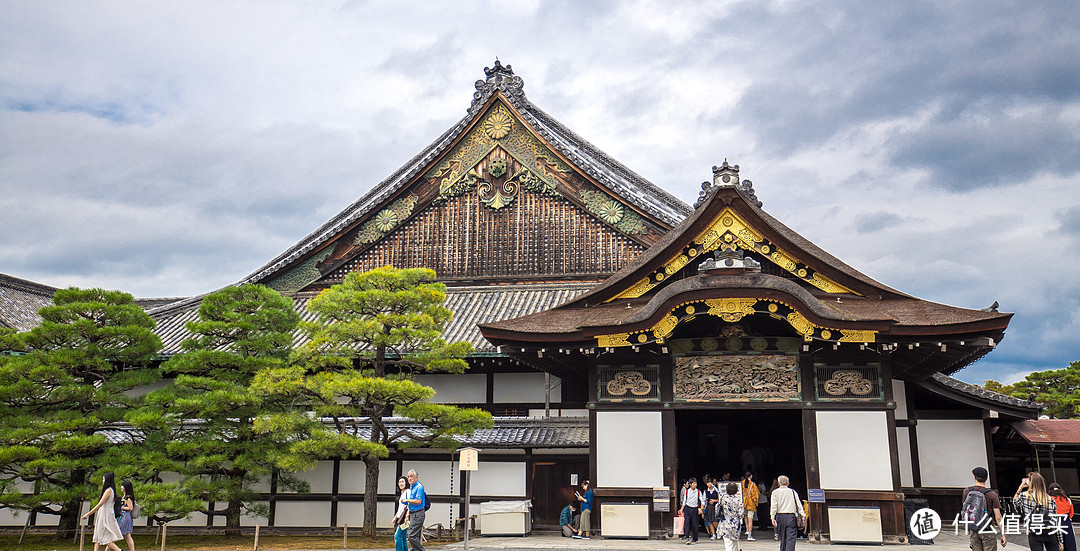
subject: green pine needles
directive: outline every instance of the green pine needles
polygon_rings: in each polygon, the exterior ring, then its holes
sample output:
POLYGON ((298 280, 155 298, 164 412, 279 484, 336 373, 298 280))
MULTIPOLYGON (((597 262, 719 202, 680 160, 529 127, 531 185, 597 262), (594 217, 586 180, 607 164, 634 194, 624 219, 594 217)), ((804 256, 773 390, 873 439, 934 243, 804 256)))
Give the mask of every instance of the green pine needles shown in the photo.
POLYGON ((99 495, 102 472, 111 470, 124 477, 135 473, 132 459, 126 452, 132 435, 116 429, 130 413, 138 409, 141 402, 130 394, 134 389, 152 384, 161 376, 150 362, 162 344, 153 331, 155 323, 134 301, 132 295, 116 291, 69 289, 55 291, 54 304, 39 310, 44 322, 32 330, 14 337, 9 333, 0 340, 6 348, 23 351, 20 355, 0 356, 0 495, 0 505, 27 512, 59 516, 58 535, 71 538, 78 525, 83 501, 99 495), (113 429, 111 433, 120 443, 109 442, 104 430, 113 429))
POLYGON ((280 466, 294 470, 309 468, 322 458, 359 458, 365 462, 364 534, 374 536, 380 459, 388 456, 390 447, 433 446, 452 450, 460 445, 454 436, 471 435, 476 429, 493 426, 492 416, 483 410, 430 403, 434 390, 410 380, 414 372, 463 372, 468 366, 465 358, 473 349, 468 342, 447 343, 440 337, 452 314, 445 306, 445 286, 435 282, 435 272, 428 269, 399 269, 388 266, 361 273, 350 273, 343 282, 324 291, 307 305, 309 310, 319 315, 317 322, 300 324, 312 337, 291 366, 262 372, 255 385, 267 395, 279 396, 296 404, 287 414, 265 416, 256 423, 256 430, 265 434, 293 434, 304 438, 293 437, 280 466), (423 429, 394 428, 386 419, 403 416, 423 429), (360 428, 369 429, 366 437, 360 428))
POLYGON ((0 506, 60 516, 58 535, 70 537, 78 526, 81 504, 100 495, 101 472, 114 471, 119 478, 133 478, 144 514, 164 523, 196 513, 224 517, 227 532, 239 533, 241 515, 266 516, 269 508, 259 502, 270 478, 276 476, 278 490, 304 492, 309 488, 297 474, 326 459, 358 459, 366 462, 364 532, 374 535, 379 462, 393 448, 417 446, 458 447, 460 437, 492 424, 491 415, 481 410, 431 403, 435 391, 412 380, 414 373, 465 371, 472 348, 467 342, 447 343, 440 336, 453 314, 444 306, 445 290, 431 270, 384 268, 352 274, 308 303, 309 310, 319 315, 316 322, 301 323, 292 300, 262 285, 229 287, 204 297, 180 353, 158 366, 153 363, 162 343, 153 333, 154 321, 125 293, 97 289, 56 291, 54 305, 41 309, 42 325, 22 334, 0 328, 0 506), (300 351, 291 344, 303 331, 310 339, 300 351), (391 422, 404 416, 410 423, 391 422))

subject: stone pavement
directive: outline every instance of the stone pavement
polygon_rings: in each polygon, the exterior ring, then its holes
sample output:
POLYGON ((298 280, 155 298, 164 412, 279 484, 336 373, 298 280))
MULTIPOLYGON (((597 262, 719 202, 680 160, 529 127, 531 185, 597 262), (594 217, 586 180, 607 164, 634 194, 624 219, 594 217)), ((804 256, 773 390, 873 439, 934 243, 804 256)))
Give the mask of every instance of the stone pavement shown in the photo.
MULTIPOLYGON (((614 551, 678 550, 701 549, 712 551, 725 549, 721 541, 704 539, 691 546, 686 545, 682 539, 654 539, 646 540, 593 538, 589 540, 580 540, 561 537, 557 534, 538 534, 524 537, 476 537, 470 539, 469 551, 511 550, 516 551, 572 551, 591 550, 614 551)), ((908 545, 904 544, 869 545, 865 544, 820 544, 798 539, 795 550, 809 548, 821 551, 868 551, 873 548, 881 548, 885 551, 908 545)), ((912 546, 914 551, 920 549, 927 551, 970 551, 967 537, 944 532, 935 537, 933 546, 912 546)), ((778 551, 779 543, 768 537, 749 542, 744 539, 740 541, 740 551, 778 551)), ((446 551, 464 551, 463 543, 459 542, 438 547, 446 551)), ((1014 544, 1011 540, 1006 550, 1026 551, 1027 547, 1014 544)))

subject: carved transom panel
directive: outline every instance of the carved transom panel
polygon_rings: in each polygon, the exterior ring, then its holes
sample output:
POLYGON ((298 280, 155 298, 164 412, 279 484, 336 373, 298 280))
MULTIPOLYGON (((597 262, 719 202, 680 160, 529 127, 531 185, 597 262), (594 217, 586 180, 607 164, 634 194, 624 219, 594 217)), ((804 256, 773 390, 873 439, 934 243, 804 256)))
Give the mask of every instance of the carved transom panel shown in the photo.
POLYGON ((884 400, 884 395, 882 389, 880 363, 827 365, 823 363, 816 363, 815 368, 815 392, 817 399, 826 401, 835 400, 884 400))
POLYGON ((724 354, 718 355, 684 356, 675 358, 674 379, 676 399, 686 401, 742 401, 755 400, 778 401, 795 401, 801 399, 797 362, 797 356, 776 354, 751 355, 747 354, 724 354))
POLYGON ((648 365, 598 365, 598 400, 603 401, 613 402, 624 401, 659 401, 659 366, 655 364, 648 365))

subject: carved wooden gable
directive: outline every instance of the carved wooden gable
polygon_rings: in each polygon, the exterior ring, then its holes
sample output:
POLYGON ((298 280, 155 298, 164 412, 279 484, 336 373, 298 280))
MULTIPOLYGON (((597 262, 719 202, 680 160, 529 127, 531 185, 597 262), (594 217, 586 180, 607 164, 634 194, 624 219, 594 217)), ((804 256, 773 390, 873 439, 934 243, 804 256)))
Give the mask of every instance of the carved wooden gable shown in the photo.
POLYGON ((339 236, 290 269, 267 280, 268 285, 282 291, 317 290, 342 280, 346 274, 389 264, 401 267, 431 267, 445 280, 532 280, 550 278, 598 279, 609 276, 638 255, 670 229, 667 225, 639 212, 612 192, 602 188, 540 138, 515 108, 497 93, 452 147, 423 170, 415 180, 341 232, 339 236))

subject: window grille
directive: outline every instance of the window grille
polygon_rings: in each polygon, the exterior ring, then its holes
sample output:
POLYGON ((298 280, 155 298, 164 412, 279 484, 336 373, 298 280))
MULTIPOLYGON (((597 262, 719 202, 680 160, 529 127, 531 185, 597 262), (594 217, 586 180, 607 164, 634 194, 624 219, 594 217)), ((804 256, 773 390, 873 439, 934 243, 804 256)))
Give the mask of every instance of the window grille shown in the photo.
POLYGON ((598 365, 598 401, 605 402, 655 402, 660 400, 659 383, 660 366, 656 364, 641 365, 625 364, 617 365, 598 365))

